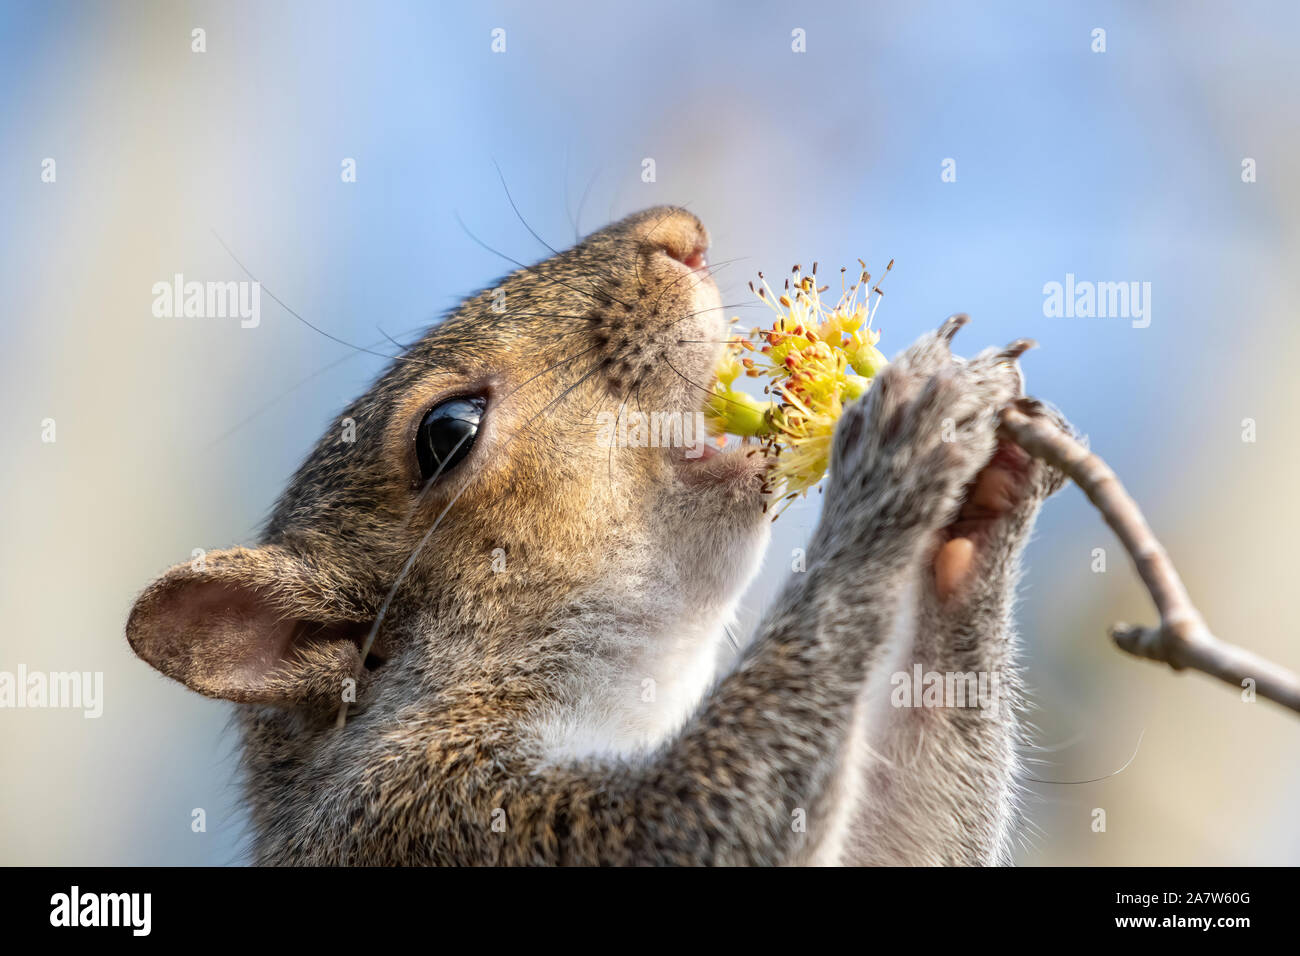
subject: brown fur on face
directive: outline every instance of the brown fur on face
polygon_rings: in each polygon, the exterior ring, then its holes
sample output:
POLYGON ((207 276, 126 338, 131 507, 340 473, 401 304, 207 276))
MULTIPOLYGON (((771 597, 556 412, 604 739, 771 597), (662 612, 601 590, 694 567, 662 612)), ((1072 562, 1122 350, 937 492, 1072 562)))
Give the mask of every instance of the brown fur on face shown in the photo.
POLYGON ((715 287, 701 261, 709 237, 694 215, 664 206, 631 216, 532 268, 519 270, 471 298, 410 349, 329 427, 274 508, 260 548, 215 552, 201 571, 181 564, 156 581, 138 601, 127 627, 133 648, 147 661, 201 693, 245 702, 246 758, 261 858, 302 858, 276 841, 295 839, 377 799, 347 785, 428 745, 419 727, 438 731, 456 701, 457 722, 480 722, 497 734, 555 705, 608 659, 635 659, 650 632, 692 618, 721 621, 752 569, 766 532, 756 463, 735 452, 691 462, 680 448, 610 448, 597 427, 599 414, 635 410, 693 414, 701 408, 727 328, 715 287), (412 442, 426 411, 451 397, 485 396, 487 410, 467 458, 429 487, 422 482, 412 442), (359 652, 386 599, 391 601, 365 667, 359 652), (333 720, 346 691, 357 696, 343 729, 333 720), (355 443, 341 440, 346 419, 355 422, 355 443), (637 635, 620 647, 619 633, 637 635), (730 469, 732 480, 710 478, 730 469))

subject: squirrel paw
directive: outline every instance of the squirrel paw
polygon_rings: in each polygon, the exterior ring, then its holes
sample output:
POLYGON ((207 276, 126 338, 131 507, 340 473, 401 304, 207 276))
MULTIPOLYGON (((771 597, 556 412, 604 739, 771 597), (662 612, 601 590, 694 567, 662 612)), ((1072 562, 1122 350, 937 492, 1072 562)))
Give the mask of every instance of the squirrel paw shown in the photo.
MULTIPOLYGON (((1065 477, 1061 472, 1029 454, 1007 436, 998 433, 994 452, 964 489, 954 518, 940 530, 933 562, 935 591, 941 603, 970 592, 972 583, 981 578, 995 583, 1012 571, 1014 559, 1028 538, 1028 530, 1041 503, 1063 485, 1065 477)), ((1001 350, 987 349, 968 364, 975 374, 1002 379, 1009 364, 1021 376, 1016 360, 1032 343, 1022 339, 1001 350)), ((1024 395, 1021 377, 1014 402, 1024 413, 1046 415, 1059 427, 1073 435, 1077 433, 1056 408, 1024 395)))
POLYGON ((965 489, 996 452, 998 411, 1022 392, 1023 381, 1015 360, 1028 343, 1015 343, 999 353, 988 352, 969 362, 951 354, 951 338, 968 321, 962 314, 948 319, 938 330, 922 337, 882 371, 864 397, 844 412, 834 437, 828 503, 850 517, 856 509, 870 512, 877 525, 915 526, 936 531, 955 517, 965 489))

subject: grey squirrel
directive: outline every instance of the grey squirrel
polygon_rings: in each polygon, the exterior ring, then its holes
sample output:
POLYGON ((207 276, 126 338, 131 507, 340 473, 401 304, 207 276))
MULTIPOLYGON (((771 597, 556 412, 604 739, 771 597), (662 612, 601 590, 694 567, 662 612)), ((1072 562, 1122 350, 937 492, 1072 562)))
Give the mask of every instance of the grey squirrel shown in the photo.
POLYGON ((990 864, 1004 862, 1015 819, 1019 693, 1011 612, 1019 556, 1039 506, 1064 478, 997 436, 997 410, 1023 393, 1018 343, 962 361, 949 351, 960 317, 903 351, 838 422, 820 523, 809 546, 806 572, 794 573, 733 665, 719 670, 719 643, 769 538, 760 456, 744 445, 691 457, 679 447, 612 447, 596 439, 598 412, 627 407, 693 412, 702 406, 728 326, 704 257, 709 236, 692 213, 662 206, 633 215, 471 297, 395 361, 327 430, 277 503, 259 546, 208 553, 205 566, 176 565, 142 592, 125 627, 133 650, 150 665, 201 693, 238 702, 255 862, 266 864, 990 864), (927 672, 994 674, 1000 691, 994 707, 893 707, 883 679, 921 664, 927 672))

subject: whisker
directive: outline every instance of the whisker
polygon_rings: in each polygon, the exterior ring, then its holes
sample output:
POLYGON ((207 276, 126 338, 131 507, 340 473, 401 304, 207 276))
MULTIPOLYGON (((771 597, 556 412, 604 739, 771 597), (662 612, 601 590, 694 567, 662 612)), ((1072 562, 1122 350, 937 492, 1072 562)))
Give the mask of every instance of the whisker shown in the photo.
MULTIPOLYGON (((537 271, 536 266, 530 266, 494 248, 485 242, 470 230, 458 213, 454 213, 456 220, 471 240, 487 251, 513 264, 521 269, 553 284, 560 285, 588 298, 594 298, 594 292, 575 287, 552 276, 545 275, 537 271)), ((606 292, 610 299, 626 306, 631 305, 614 297, 606 292)))
POLYGON ((579 202, 575 218, 575 244, 581 240, 581 233, 580 235, 582 213, 586 203, 589 194, 595 182, 599 175, 599 170, 595 170, 592 174, 587 183, 579 202))
POLYGON ((598 344, 594 344, 578 353, 552 365, 535 374, 502 397, 501 401, 504 401, 512 396, 525 386, 546 373, 556 369, 563 365, 576 359, 598 347, 598 344))
MULTIPOLYGON (((617 427, 615 433, 611 438, 607 455, 607 478, 608 484, 611 488, 613 481, 612 472, 612 461, 613 451, 617 442, 617 427)), ((618 408, 615 414, 615 423, 622 416, 623 410, 626 406, 627 398, 632 386, 630 384, 623 392, 618 408)))
POLYGON ((558 251, 543 239, 531 226, 522 215, 511 195, 503 173, 498 163, 493 159, 493 164, 496 170, 509 204, 517 217, 524 226, 526 230, 554 255, 559 255, 558 251))
POLYGON ((1137 757, 1145 732, 1145 727, 1140 733, 1135 749, 1129 759, 1117 770, 1099 777, 1082 780, 1057 781, 1026 777, 1022 779, 1030 782, 1053 785, 1079 785, 1102 781, 1118 775, 1128 769, 1137 757))
POLYGON ((655 302, 654 309, 657 310, 661 305, 663 296, 679 282, 686 278, 693 276, 695 272, 704 270, 710 267, 706 265, 689 271, 679 276, 671 282, 666 284, 661 290, 655 302))
POLYGON ((404 350, 411 348, 416 343, 404 344, 400 342, 392 336, 387 333, 382 327, 376 326, 377 330, 392 344, 404 350))
POLYGON ((723 400, 730 404, 741 405, 739 403, 713 392, 711 388, 708 388, 694 381, 678 370, 665 355, 663 360, 667 366, 689 384, 699 389, 709 395, 723 400))
MULTIPOLYGON (((718 263, 700 267, 680 276, 661 290, 659 300, 674 285, 683 279, 691 277, 700 272, 705 272, 715 269, 719 269, 749 257, 739 257, 734 259, 724 260, 718 263)), ((688 315, 680 318, 672 324, 677 324, 692 316, 688 315)), ((722 305, 717 308, 724 309, 738 307, 729 305, 722 305)), ((692 291, 700 285, 698 280, 696 285, 692 287, 692 291)), ((659 301, 656 301, 656 309, 659 305, 659 301)))
MULTIPOLYGON (((407 558, 381 604, 379 611, 361 648, 360 658, 363 662, 372 650, 377 636, 394 597, 419 556, 446 515, 468 488, 477 475, 473 474, 467 476, 453 496, 442 509, 407 558)), ((499 453, 534 422, 599 370, 594 366, 576 382, 564 390, 504 440, 495 452, 499 453)), ((423 496, 442 472, 444 464, 440 463, 439 467, 423 486, 416 500, 423 496)), ((343 702, 336 720, 336 728, 342 728, 346 721, 348 702, 343 702)), ((470 436, 466 433, 443 462, 453 460, 457 450, 470 436)), ((416 511, 414 504, 407 520, 407 525, 416 511)), ((572 355, 568 361, 578 358, 572 355)))
POLYGON ((257 418, 284 398, 299 388, 345 362, 354 358, 361 353, 353 351, 348 353, 318 369, 288 388, 280 392, 276 396, 259 406, 252 412, 210 442, 205 448, 211 449, 257 418))
MULTIPOLYGON (((432 530, 431 528, 407 559, 381 605, 375 621, 372 625, 367 636, 360 649, 360 658, 364 663, 372 650, 379 630, 398 588, 409 572, 415 560, 432 530)), ((470 437, 471 432, 466 432, 455 445, 450 454, 439 463, 438 467, 421 490, 421 495, 440 476, 447 462, 454 460, 456 452, 470 437)), ((336 728, 341 728, 345 725, 348 705, 346 699, 341 705, 336 721, 336 728)))
POLYGON ((292 316, 315 332, 337 343, 353 349, 358 352, 370 354, 390 360, 415 362, 430 367, 435 367, 433 363, 403 356, 395 356, 361 347, 336 336, 314 325, 284 302, 252 273, 234 253, 214 229, 212 233, 222 247, 241 270, 248 276, 251 281, 258 282, 260 289, 292 316))
POLYGON ((575 234, 574 244, 578 243, 577 230, 577 226, 571 208, 570 181, 570 149, 566 147, 565 154, 563 180, 563 186, 564 206, 566 217, 575 234))

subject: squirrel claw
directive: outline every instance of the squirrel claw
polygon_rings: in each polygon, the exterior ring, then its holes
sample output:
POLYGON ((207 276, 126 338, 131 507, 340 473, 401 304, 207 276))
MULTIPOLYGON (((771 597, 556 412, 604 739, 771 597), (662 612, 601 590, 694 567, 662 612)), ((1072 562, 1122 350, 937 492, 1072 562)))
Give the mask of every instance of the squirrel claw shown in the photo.
POLYGON ((1021 338, 1012 342, 1005 347, 1000 354, 1004 357, 1011 360, 1015 360, 1031 349, 1035 348, 1038 344, 1035 340, 1027 338, 1021 338))
POLYGON ((939 338, 947 343, 950 343, 959 329, 969 321, 969 315, 962 313, 950 315, 941 326, 938 331, 939 338))

